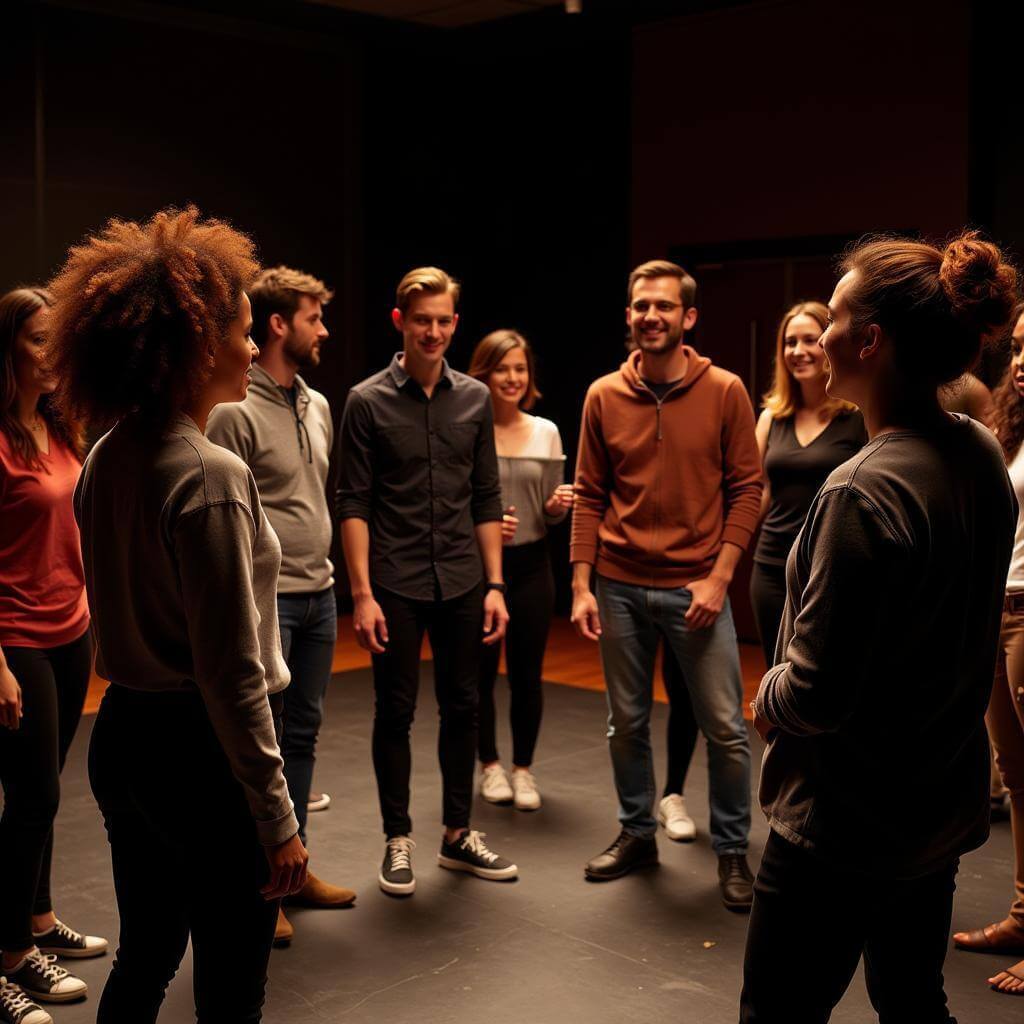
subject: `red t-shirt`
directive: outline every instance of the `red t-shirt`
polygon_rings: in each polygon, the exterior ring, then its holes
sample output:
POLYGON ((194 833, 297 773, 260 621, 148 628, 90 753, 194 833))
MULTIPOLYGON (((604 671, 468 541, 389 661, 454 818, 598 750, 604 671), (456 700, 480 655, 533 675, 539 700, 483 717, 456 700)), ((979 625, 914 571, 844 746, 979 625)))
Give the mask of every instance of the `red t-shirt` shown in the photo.
POLYGON ((73 511, 73 495, 82 466, 73 453, 51 433, 49 454, 39 453, 44 470, 30 469, 16 456, 5 433, 0 430, 0 646, 51 648, 75 641, 90 625, 79 534, 73 511))

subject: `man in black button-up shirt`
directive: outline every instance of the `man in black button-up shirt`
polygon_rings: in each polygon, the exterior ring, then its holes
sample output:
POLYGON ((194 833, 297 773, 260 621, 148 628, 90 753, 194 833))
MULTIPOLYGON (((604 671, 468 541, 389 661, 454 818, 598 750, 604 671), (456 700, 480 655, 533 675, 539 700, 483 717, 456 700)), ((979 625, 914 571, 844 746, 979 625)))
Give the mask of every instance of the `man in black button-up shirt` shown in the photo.
POLYGON ((376 697, 373 754, 387 846, 379 880, 382 890, 400 896, 413 892, 409 807, 410 735, 418 688, 420 652, 424 630, 430 635, 441 720, 439 750, 443 780, 444 839, 439 863, 487 878, 514 878, 517 867, 487 850, 478 833, 469 830, 476 737, 477 692, 480 645, 501 641, 508 618, 503 595, 500 491, 489 390, 479 382, 450 369, 443 357, 456 327, 457 283, 434 267, 409 272, 399 286, 393 323, 403 336, 403 349, 386 369, 355 386, 350 393, 343 418, 338 512, 354 604, 353 622, 359 644, 372 652, 376 697))

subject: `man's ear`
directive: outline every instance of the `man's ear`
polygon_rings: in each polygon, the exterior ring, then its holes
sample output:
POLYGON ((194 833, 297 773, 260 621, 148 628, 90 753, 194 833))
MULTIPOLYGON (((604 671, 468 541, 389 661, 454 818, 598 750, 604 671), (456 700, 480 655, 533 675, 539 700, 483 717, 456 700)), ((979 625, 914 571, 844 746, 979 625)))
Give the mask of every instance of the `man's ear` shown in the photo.
POLYGON ((400 309, 396 307, 391 310, 391 320, 394 327, 401 333, 404 327, 404 318, 400 309))
POLYGON ((883 337, 881 329, 877 324, 869 324, 865 329, 864 336, 862 340, 859 357, 862 361, 877 356, 881 348, 883 337))
POLYGON ((278 313, 272 313, 268 320, 268 339, 273 340, 284 336, 288 333, 289 326, 284 317, 278 313))
POLYGON ((682 325, 684 331, 690 331, 694 326, 698 317, 698 310, 695 306, 691 306, 684 311, 682 325))

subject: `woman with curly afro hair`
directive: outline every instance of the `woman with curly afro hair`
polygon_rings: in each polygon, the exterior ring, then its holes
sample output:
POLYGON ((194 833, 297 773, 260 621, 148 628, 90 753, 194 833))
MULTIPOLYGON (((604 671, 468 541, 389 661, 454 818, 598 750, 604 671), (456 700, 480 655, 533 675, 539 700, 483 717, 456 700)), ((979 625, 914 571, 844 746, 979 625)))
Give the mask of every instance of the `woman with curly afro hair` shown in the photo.
POLYGON ((983 343, 1003 332, 1015 306, 1017 275, 996 247, 967 232, 942 248, 903 238, 872 238, 849 252, 828 308, 828 325, 819 342, 830 365, 826 393, 860 408, 869 439, 863 449, 831 472, 814 499, 786 563, 787 598, 779 642, 780 661, 764 675, 754 706, 754 725, 767 744, 758 794, 771 828, 758 873, 747 940, 740 1021, 824 1024, 848 986, 862 957, 869 996, 881 1023, 952 1024, 942 979, 959 857, 985 842, 989 828, 989 752, 984 720, 990 693, 1018 508, 999 447, 988 431, 966 416, 944 413, 936 392, 977 363, 983 343), (923 781, 911 802, 898 781, 910 776, 923 781))
POLYGON ((120 920, 119 948, 98 1009, 98 1024, 152 1023, 191 937, 197 1019, 202 1023, 259 1021, 279 899, 303 885, 307 863, 276 743, 270 704, 289 682, 280 647, 275 599, 281 547, 261 508, 256 486, 245 463, 203 436, 213 406, 243 399, 255 347, 249 337, 252 310, 244 290, 259 269, 246 236, 191 209, 161 211, 145 224, 115 221, 74 249, 50 286, 55 298, 49 333, 57 403, 63 414, 113 426, 87 456, 75 497, 99 673, 110 681, 92 733, 89 776, 107 828, 120 920))

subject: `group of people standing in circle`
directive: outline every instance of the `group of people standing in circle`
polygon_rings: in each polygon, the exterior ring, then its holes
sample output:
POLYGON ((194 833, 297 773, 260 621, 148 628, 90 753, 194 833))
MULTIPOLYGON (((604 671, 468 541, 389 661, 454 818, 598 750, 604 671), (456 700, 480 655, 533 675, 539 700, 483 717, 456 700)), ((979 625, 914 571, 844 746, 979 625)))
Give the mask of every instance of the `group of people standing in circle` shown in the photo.
MULTIPOLYGON (((475 774, 482 798, 532 812, 543 805, 533 766, 543 712, 542 666, 555 592, 546 533, 572 513, 573 623, 600 646, 608 699, 608 737, 619 808, 619 835, 583 869, 590 882, 606 882, 658 863, 657 826, 680 842, 696 837, 683 789, 698 731, 707 738, 711 834, 724 906, 751 914, 741 1021, 825 1022, 862 957, 879 1019, 950 1022, 941 976, 958 858, 987 836, 989 775, 984 711, 1010 801, 1017 855, 1016 898, 1006 921, 954 937, 963 948, 1024 952, 1024 524, 1024 319, 1019 308, 1011 366, 994 399, 995 440, 966 417, 941 412, 938 389, 963 375, 1011 320, 1018 281, 996 247, 968 233, 941 249, 902 239, 871 240, 849 253, 831 302, 800 302, 780 322, 773 383, 758 420, 741 381, 685 342, 697 319, 696 283, 682 267, 657 259, 633 269, 625 312, 633 352, 587 391, 573 484, 556 424, 531 412, 540 395, 533 348, 519 332, 496 330, 477 344, 464 375, 445 359, 458 323, 459 284, 439 268, 418 267, 400 281, 391 320, 403 343, 388 367, 352 388, 341 419, 339 485, 333 511, 325 489, 335 431, 328 401, 301 377, 319 362, 330 292, 318 278, 284 266, 261 271, 248 237, 193 210, 161 212, 145 225, 116 221, 75 249, 48 289, 21 289, 0 299, 0 844, 0 1023, 48 1024, 42 1004, 82 998, 87 986, 56 960, 105 954, 108 942, 60 922, 48 894, 60 772, 81 714, 95 643, 98 673, 110 682, 93 729, 88 769, 110 842, 121 935, 97 1020, 152 1022, 190 939, 198 1020, 259 1021, 271 946, 292 939, 282 900, 328 909, 352 905, 357 895, 310 872, 305 821, 337 623, 330 542, 339 520, 358 642, 372 653, 375 698, 372 749, 385 844, 377 884, 392 897, 414 894, 410 745, 424 632, 432 643, 443 795, 439 867, 506 882, 519 871, 470 825, 475 774), (747 862, 751 758, 728 585, 759 528, 750 593, 768 667, 752 715, 767 748, 759 796, 773 830, 756 880, 747 862), (659 645, 670 703, 667 784, 657 797, 650 736, 651 686, 659 645), (504 642, 511 701, 511 770, 497 751, 494 692, 504 642), (806 947, 826 898, 850 893, 841 941, 806 947), (935 788, 910 808, 898 785, 914 765, 935 788), (917 921, 912 954, 891 936, 893 918, 917 921), (85 455, 83 424, 108 431, 85 455)), ((1001 992, 1024 994, 1024 963, 989 980, 1001 992)))

